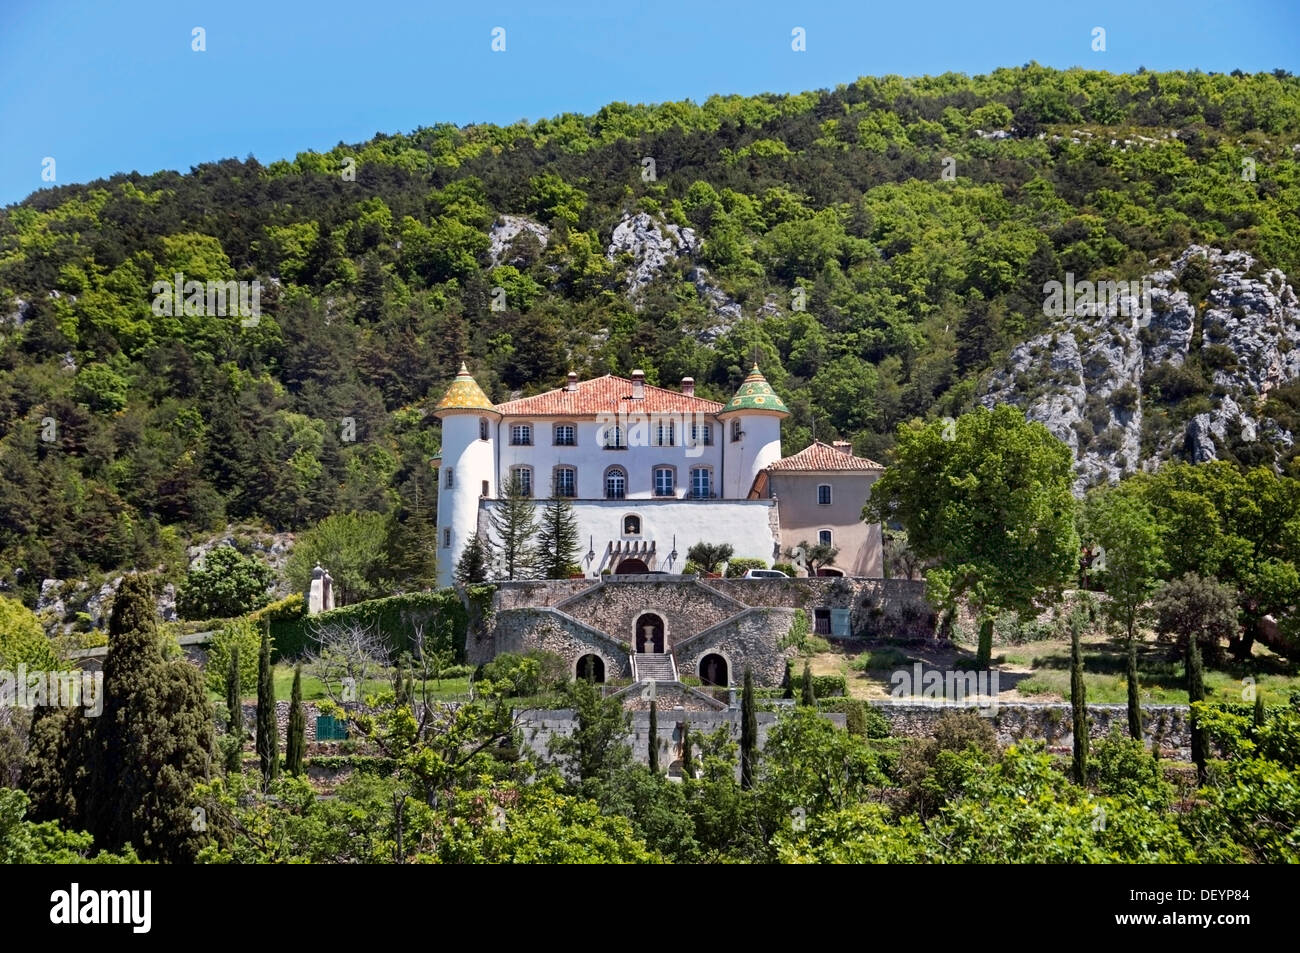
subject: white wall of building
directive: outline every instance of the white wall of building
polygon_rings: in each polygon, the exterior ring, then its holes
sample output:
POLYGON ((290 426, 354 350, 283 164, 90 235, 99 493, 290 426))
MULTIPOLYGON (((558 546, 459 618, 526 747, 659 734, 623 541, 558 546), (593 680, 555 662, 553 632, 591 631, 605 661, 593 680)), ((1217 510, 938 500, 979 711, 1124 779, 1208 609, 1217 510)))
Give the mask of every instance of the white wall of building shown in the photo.
MULTIPOLYGON (((778 542, 774 500, 751 500, 709 501, 637 499, 620 501, 576 500, 572 503, 580 532, 579 561, 588 576, 598 577, 602 569, 613 569, 618 557, 610 558, 610 543, 635 544, 653 542, 655 546, 654 558, 644 557, 650 570, 677 573, 683 572, 689 548, 699 542, 730 543, 737 557, 760 558, 772 563, 778 542), (637 535, 622 534, 624 516, 638 515, 641 520, 641 533, 637 535), (595 559, 587 559, 588 549, 595 549, 595 559), (677 559, 671 558, 675 540, 677 559)), ((498 506, 498 501, 483 501, 483 508, 498 506)), ((539 513, 545 502, 538 500, 539 513)))
POLYGON ((483 481, 488 481, 488 492, 490 496, 497 492, 494 461, 495 421, 489 416, 488 440, 480 439, 480 414, 468 413, 447 413, 442 422, 442 444, 437 513, 438 540, 437 557, 438 584, 445 587, 452 584, 455 567, 469 538, 477 529, 479 500, 483 489, 483 481), (452 485, 448 488, 447 477, 450 468, 452 485))
POLYGON ((503 493, 513 467, 526 466, 533 468, 533 495, 540 498, 549 496, 553 469, 560 465, 571 466, 577 469, 576 498, 581 499, 603 499, 605 494, 605 473, 610 466, 621 466, 627 474, 627 494, 629 498, 648 499, 653 496, 653 469, 658 466, 675 467, 675 498, 682 499, 691 493, 690 472, 693 467, 706 466, 712 469, 711 492, 721 497, 723 425, 713 417, 685 415, 671 418, 675 424, 675 446, 646 445, 656 437, 653 423, 639 423, 636 417, 627 418, 624 439, 630 445, 625 449, 605 449, 602 438, 605 425, 592 419, 526 418, 504 418, 500 425, 499 484, 503 493), (683 437, 692 423, 711 427, 713 443, 709 446, 685 446, 683 437), (576 446, 555 446, 554 427, 561 424, 576 426, 576 446), (528 423, 532 428, 532 446, 511 445, 511 426, 528 423))
POLYGON ((729 498, 745 498, 759 473, 781 456, 781 419, 775 415, 759 414, 741 415, 723 418, 724 432, 722 436, 725 459, 724 466, 725 496, 729 498), (737 441, 731 441, 732 421, 739 421, 742 438, 737 441))

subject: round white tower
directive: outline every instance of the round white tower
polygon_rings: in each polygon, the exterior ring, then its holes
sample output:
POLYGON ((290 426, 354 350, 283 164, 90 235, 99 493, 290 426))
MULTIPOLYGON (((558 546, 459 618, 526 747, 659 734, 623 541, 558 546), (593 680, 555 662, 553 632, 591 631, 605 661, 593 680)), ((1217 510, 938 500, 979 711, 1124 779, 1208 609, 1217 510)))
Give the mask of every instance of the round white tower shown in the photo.
POLYGON ((480 499, 484 496, 491 498, 497 491, 495 484, 495 448, 496 426, 501 416, 462 363, 459 373, 435 408, 434 414, 441 422, 441 453, 439 461, 437 519, 437 574, 439 587, 453 585, 455 568, 471 536, 477 531, 480 499))
POLYGON ((751 371, 735 394, 718 416, 723 425, 724 470, 722 494, 725 498, 737 499, 746 497, 759 474, 772 463, 781 457, 781 421, 790 415, 788 409, 766 380, 755 363, 751 371))

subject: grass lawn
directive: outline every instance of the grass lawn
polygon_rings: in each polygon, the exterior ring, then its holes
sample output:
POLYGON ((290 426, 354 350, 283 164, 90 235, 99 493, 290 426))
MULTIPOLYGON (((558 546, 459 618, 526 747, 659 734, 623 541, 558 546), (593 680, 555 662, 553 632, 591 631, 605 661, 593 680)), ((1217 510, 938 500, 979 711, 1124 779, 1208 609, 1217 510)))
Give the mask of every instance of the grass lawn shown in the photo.
MULTIPOLYGON (((973 671, 975 646, 966 644, 898 646, 878 643, 848 642, 835 645, 811 659, 814 674, 845 674, 852 698, 889 698, 895 683, 890 676, 897 671, 910 672, 919 661, 925 670, 973 671)), ((1003 701, 1060 701, 1069 699, 1070 646, 1068 640, 1045 640, 1019 645, 993 646, 1003 701)), ((1291 692, 1300 689, 1300 665, 1278 656, 1257 642, 1252 659, 1245 664, 1226 659, 1220 667, 1205 667, 1206 700, 1228 703, 1243 703, 1243 678, 1252 677, 1266 705, 1285 705, 1291 692)), ((1123 704, 1126 700, 1126 649, 1123 640, 1095 633, 1084 638, 1083 649, 1088 702, 1123 704)), ((1141 699, 1147 704, 1186 704, 1183 660, 1174 658, 1172 646, 1149 639, 1139 643, 1138 664, 1141 699)))
MULTIPOLYGON (((426 687, 431 700, 447 701, 466 700, 469 693, 469 677, 443 678, 441 682, 429 681, 426 687)), ((273 666, 273 683, 276 700, 287 701, 291 698, 293 675, 293 666, 285 662, 273 666)), ((316 677, 304 671, 302 679, 302 693, 305 702, 321 701, 328 697, 324 684, 316 677)), ((391 683, 386 679, 366 680, 359 690, 359 695, 376 694, 385 691, 391 691, 391 683)), ((224 701, 224 694, 209 690, 209 698, 214 701, 224 701)), ((255 701, 256 695, 244 697, 245 702, 255 701)), ((415 688, 418 695, 421 685, 417 682, 415 688)))

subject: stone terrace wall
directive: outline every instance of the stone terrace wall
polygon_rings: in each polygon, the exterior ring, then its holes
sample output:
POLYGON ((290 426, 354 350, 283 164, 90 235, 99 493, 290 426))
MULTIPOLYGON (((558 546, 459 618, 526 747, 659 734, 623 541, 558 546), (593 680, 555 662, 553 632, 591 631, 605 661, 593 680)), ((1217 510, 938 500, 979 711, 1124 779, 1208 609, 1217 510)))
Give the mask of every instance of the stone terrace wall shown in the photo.
POLYGON ((607 633, 620 642, 632 643, 635 623, 640 614, 650 612, 664 619, 668 647, 674 647, 684 639, 742 611, 743 607, 689 578, 646 582, 646 576, 634 581, 608 582, 579 594, 558 606, 559 610, 607 633))
MULTIPOLYGON (((999 703, 988 716, 1000 743, 1007 744, 1026 739, 1043 740, 1050 749, 1068 752, 1073 747, 1072 712, 1069 703, 1023 704, 999 703)), ((1146 744, 1158 743, 1162 751, 1183 759, 1190 759, 1190 726, 1187 706, 1143 706, 1146 744)), ((872 703, 889 719, 893 734, 910 737, 931 737, 936 723, 947 711, 964 710, 956 706, 939 706, 910 702, 876 701, 872 703)), ((1089 705, 1090 738, 1104 738, 1115 727, 1127 734, 1127 710, 1125 705, 1089 705)))
POLYGON ((470 643, 468 659, 471 664, 483 664, 502 652, 521 653, 536 649, 558 653, 573 667, 583 654, 596 654, 604 661, 606 678, 631 677, 628 648, 596 630, 551 608, 521 608, 495 612, 492 638, 470 643))
POLYGON ((706 654, 717 653, 727 660, 729 680, 734 684, 741 684, 745 667, 751 667, 756 683, 761 686, 777 686, 783 682, 787 658, 794 654, 794 647, 783 650, 779 647, 780 640, 789 632, 796 610, 791 608, 750 608, 739 615, 701 632, 682 643, 673 645, 679 674, 698 676, 701 661, 706 654))
POLYGON ((878 578, 810 577, 788 579, 708 579, 703 584, 748 605, 783 606, 808 610, 819 608, 851 609, 850 628, 853 636, 859 638, 896 638, 921 640, 934 638, 937 614, 926 598, 924 583, 920 581, 878 578))
POLYGON ((600 580, 590 579, 567 579, 561 580, 512 581, 496 583, 498 588, 494 597, 496 609, 553 606, 585 590, 598 586, 600 580))
MULTIPOLYGON (((661 709, 657 713, 660 769, 667 773, 677 773, 679 766, 673 764, 681 759, 681 725, 688 722, 694 741, 693 746, 696 759, 700 756, 699 739, 726 724, 733 740, 739 744, 742 712, 738 709, 716 712, 687 711, 682 709, 661 709)), ((549 741, 552 736, 570 736, 577 726, 573 710, 530 710, 521 713, 521 726, 524 742, 541 756, 546 756, 549 741)), ((635 760, 648 765, 649 739, 649 711, 633 711, 632 716, 632 732, 628 738, 635 760)), ((758 731, 758 748, 763 748, 778 718, 778 714, 759 711, 756 715, 758 731)), ((842 727, 845 721, 843 714, 824 714, 825 718, 842 727)))

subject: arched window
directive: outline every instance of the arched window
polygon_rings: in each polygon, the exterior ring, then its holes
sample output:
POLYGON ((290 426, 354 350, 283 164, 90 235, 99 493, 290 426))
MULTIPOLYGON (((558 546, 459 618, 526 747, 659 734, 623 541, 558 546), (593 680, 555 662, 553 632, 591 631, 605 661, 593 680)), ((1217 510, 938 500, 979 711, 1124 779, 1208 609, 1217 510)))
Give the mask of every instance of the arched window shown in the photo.
POLYGON ((510 467, 510 474, 512 482, 518 489, 521 496, 526 497, 532 497, 533 493, 533 471, 531 467, 524 466, 510 467))
POLYGON ((817 503, 820 505, 830 505, 832 501, 832 493, 830 484, 818 484, 817 489, 817 503))
POLYGON ((626 471, 619 467, 612 467, 605 472, 605 499, 624 499, 626 495, 627 478, 626 471))
POLYGON ((638 536, 641 534, 641 519, 638 515, 632 514, 624 516, 623 523, 623 535, 638 536))
POLYGON ((724 657, 716 653, 712 653, 704 655, 699 664, 699 676, 704 686, 721 686, 725 687, 730 684, 728 665, 724 657))
POLYGON ((818 538, 819 544, 828 545, 828 546, 833 544, 833 538, 832 531, 828 529, 819 530, 818 538))
POLYGON ((741 423, 739 419, 733 419, 731 425, 731 436, 730 438, 732 442, 737 442, 741 440, 743 433, 741 429, 741 423))

